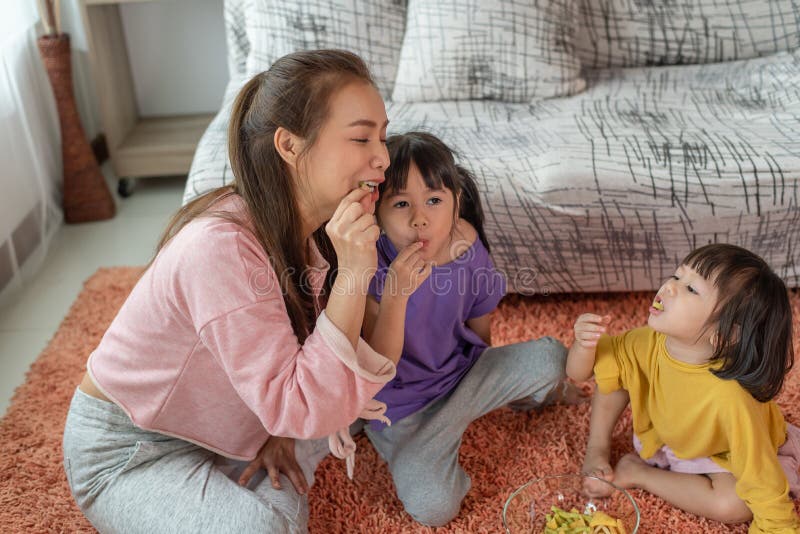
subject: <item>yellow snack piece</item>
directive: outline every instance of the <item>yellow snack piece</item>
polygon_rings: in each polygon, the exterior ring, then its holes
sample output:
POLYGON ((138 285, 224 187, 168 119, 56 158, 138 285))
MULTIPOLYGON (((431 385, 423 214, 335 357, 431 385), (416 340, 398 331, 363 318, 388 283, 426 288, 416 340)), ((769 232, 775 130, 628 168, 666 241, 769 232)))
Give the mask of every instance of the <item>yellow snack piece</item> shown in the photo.
POLYGON ((610 526, 617 527, 617 519, 612 517, 604 512, 598 510, 592 514, 592 518, 590 522, 589 526, 610 526))
POLYGON ((542 534, 627 534, 621 519, 617 519, 602 511, 596 511, 591 514, 583 514, 573 508, 569 512, 552 505, 550 514, 545 517, 546 523, 542 534))

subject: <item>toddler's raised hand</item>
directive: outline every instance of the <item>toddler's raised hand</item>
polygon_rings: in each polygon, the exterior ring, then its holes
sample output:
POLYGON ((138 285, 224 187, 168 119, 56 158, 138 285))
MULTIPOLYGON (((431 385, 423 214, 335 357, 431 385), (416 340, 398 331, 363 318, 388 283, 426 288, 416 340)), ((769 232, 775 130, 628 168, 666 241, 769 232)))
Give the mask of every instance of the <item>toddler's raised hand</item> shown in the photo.
POLYGON ((610 315, 601 316, 591 313, 584 313, 577 318, 574 327, 575 340, 570 349, 567 357, 566 368, 566 375, 576 381, 584 381, 592 376, 596 353, 596 346, 601 335, 606 332, 606 327, 610 321, 610 315))
POLYGON ((592 349, 596 346, 601 335, 606 332, 607 326, 612 318, 608 315, 601 316, 593 313, 584 313, 578 317, 574 325, 575 343, 586 349, 592 349))
POLYGON ((389 267, 384 286, 384 297, 388 294, 394 297, 408 297, 430 276, 433 264, 423 260, 419 252, 422 247, 422 242, 415 242, 401 250, 389 267))

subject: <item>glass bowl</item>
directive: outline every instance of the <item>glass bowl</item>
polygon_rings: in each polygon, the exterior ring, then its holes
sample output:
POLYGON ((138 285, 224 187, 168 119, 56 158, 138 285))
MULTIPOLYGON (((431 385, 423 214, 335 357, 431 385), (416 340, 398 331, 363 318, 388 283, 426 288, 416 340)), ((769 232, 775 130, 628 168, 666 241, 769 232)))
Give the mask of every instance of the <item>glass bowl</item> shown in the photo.
POLYGON ((551 514, 551 507, 555 506, 569 512, 573 508, 582 513, 591 513, 595 511, 602 511, 614 518, 622 520, 626 534, 635 534, 638 530, 640 519, 640 512, 638 506, 627 491, 597 477, 575 474, 565 474, 541 477, 528 482, 513 492, 506 501, 503 510, 503 523, 506 534, 542 534, 545 530, 546 514, 551 514), (587 497, 583 489, 585 483, 589 478, 595 483, 607 484, 613 491, 609 497, 595 498, 587 497))

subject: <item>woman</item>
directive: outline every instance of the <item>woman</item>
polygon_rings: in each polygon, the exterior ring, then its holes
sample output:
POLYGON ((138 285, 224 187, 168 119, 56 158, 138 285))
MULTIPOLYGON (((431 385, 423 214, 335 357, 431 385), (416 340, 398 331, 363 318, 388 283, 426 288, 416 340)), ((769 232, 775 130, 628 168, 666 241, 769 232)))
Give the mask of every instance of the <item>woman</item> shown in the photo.
POLYGON ((385 144, 386 112, 364 61, 349 52, 322 50, 289 54, 250 81, 238 95, 230 118, 229 149, 235 183, 204 195, 181 209, 167 228, 158 251, 87 363, 87 372, 72 401, 64 435, 65 468, 74 497, 86 516, 100 532, 301 532, 307 530, 308 513, 305 483, 326 451, 322 438, 353 422, 395 372, 394 364, 373 350, 359 338, 368 286, 377 264, 375 243, 379 235, 373 214, 377 194, 361 184, 378 185, 389 162, 385 144), (244 465, 259 455, 270 470, 270 479, 253 478, 246 487, 237 483, 231 463, 244 465), (278 471, 288 472, 295 487, 280 490, 278 471))

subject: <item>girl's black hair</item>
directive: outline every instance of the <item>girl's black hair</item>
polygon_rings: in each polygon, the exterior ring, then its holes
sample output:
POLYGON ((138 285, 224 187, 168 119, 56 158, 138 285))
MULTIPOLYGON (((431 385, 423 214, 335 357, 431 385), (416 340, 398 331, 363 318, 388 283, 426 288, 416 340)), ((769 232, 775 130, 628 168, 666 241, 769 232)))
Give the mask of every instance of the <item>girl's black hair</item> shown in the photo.
POLYGON ((792 312, 786 286, 762 258, 743 248, 728 244, 710 244, 694 250, 681 262, 715 284, 718 294, 718 301, 708 323, 718 323, 715 350, 711 360, 721 362, 721 366, 711 372, 723 379, 734 379, 758 401, 765 402, 774 398, 781 390, 786 373, 792 368, 794 359, 792 339, 792 312))
POLYGON ((413 131, 388 137, 386 142, 391 164, 385 173, 385 181, 378 186, 380 194, 378 204, 386 192, 399 191, 406 188, 409 170, 412 162, 417 166, 427 187, 434 189, 446 188, 453 192, 458 211, 457 215, 467 221, 476 229, 479 238, 489 252, 490 246, 484 231, 484 215, 475 178, 468 170, 455 162, 454 152, 436 136, 426 132, 413 131))

